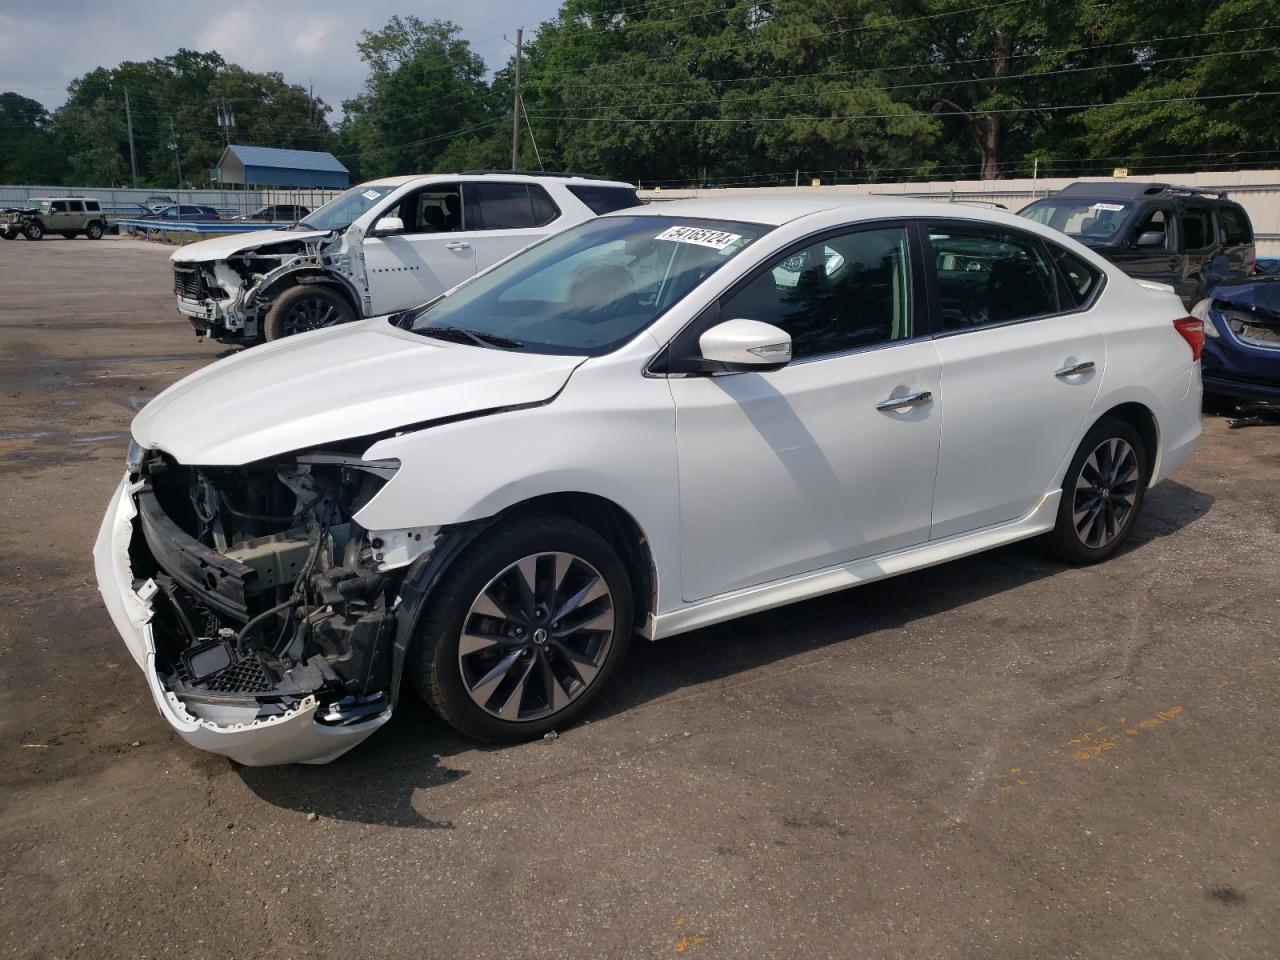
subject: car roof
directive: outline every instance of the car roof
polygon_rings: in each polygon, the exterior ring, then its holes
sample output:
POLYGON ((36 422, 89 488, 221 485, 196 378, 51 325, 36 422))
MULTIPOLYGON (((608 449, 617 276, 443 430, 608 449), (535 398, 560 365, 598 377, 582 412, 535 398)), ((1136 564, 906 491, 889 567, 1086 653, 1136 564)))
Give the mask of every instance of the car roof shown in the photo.
POLYGON ((1225 191, 1190 187, 1161 182, 1132 181, 1121 179, 1117 180, 1077 181, 1067 185, 1057 192, 1054 197, 1106 198, 1111 199, 1136 200, 1150 197, 1176 195, 1194 195, 1212 199, 1225 199, 1225 191))
POLYGON ((447 173, 424 175, 408 175, 374 179, 358 186, 381 185, 397 187, 410 184, 428 185, 432 183, 464 181, 469 182, 482 182, 496 178, 507 181, 538 183, 542 184, 557 183, 636 189, 635 185, 621 181, 604 180, 586 175, 541 175, 537 173, 519 172, 505 173, 500 171, 486 172, 474 172, 447 173))
POLYGON ((773 197, 739 196, 652 202, 640 207, 624 208, 604 216, 647 216, 682 217, 737 221, 776 226, 835 210, 842 212, 850 223, 894 218, 929 219, 954 221, 963 220, 1006 226, 1025 232, 1032 232, 1061 243, 1066 236, 1060 232, 1006 210, 947 200, 942 196, 932 199, 900 196, 872 196, 834 192, 828 196, 809 194, 773 197))

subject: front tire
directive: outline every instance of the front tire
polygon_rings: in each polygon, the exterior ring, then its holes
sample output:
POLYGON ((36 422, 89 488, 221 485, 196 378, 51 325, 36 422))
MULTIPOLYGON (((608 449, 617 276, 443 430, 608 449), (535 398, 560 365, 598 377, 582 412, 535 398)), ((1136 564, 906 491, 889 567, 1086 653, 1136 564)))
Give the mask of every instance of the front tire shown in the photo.
POLYGON ((1065 475, 1056 526, 1043 542, 1053 554, 1068 562, 1083 565, 1097 563, 1110 557, 1130 535, 1140 512, 1150 475, 1150 468, 1144 443, 1137 430, 1123 420, 1105 418, 1092 428, 1082 442, 1065 475))
POLYGON ((315 284, 300 284, 290 288, 280 295, 268 310, 264 320, 264 336, 267 341, 273 341, 295 334, 334 326, 355 320, 356 316, 347 301, 331 289, 315 284))
POLYGON ((30 222, 25 224, 22 230, 23 235, 29 240, 34 241, 42 240, 45 234, 45 231, 42 224, 38 222, 30 222))
POLYGON ((466 736, 489 742, 512 742, 533 739, 571 724, 597 698, 624 660, 633 627, 633 602, 626 568, 610 544, 590 528, 555 514, 539 514, 488 530, 450 567, 427 603, 407 665, 412 679, 423 698, 448 723, 466 736))

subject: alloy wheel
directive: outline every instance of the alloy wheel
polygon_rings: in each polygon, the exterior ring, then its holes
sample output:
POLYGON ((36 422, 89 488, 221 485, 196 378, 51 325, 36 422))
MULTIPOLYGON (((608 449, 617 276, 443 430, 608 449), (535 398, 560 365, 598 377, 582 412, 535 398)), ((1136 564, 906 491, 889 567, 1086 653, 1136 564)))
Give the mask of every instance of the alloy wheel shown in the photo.
POLYGON ((1138 458, 1132 446, 1124 439, 1112 437, 1101 442, 1086 459, 1078 475, 1074 492, 1073 521, 1076 534, 1082 544, 1092 549, 1100 549, 1111 543, 1123 530, 1133 514, 1135 508, 1140 477, 1138 458))
POLYGON ((578 556, 560 551, 526 556, 507 567, 489 582, 469 608, 459 640, 458 659, 463 685, 473 701, 494 718, 516 722, 538 720, 564 710, 590 687, 604 666, 613 643, 616 607, 606 581, 596 568, 578 556))
POLYGON ((333 326, 341 321, 341 313, 331 301, 323 297, 304 297, 294 303, 283 320, 282 327, 283 334, 287 336, 333 326))

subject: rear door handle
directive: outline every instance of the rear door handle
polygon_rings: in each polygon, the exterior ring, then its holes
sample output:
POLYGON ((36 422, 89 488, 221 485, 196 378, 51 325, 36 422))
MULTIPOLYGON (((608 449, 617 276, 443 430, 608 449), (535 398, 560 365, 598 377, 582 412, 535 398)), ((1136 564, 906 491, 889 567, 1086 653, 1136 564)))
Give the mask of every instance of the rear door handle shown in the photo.
POLYGON ((1091 371, 1095 369, 1095 363, 1092 361, 1083 361, 1072 364, 1069 364, 1055 371, 1055 377, 1064 378, 1091 371))
POLYGON ((900 397, 890 397, 875 404, 876 410, 893 410, 902 408, 919 406, 931 402, 933 398, 931 391, 921 391, 904 395, 900 397))
POLYGON ((467 242, 461 241, 454 241, 446 244, 446 249, 453 250, 462 250, 469 249, 471 245, 467 242))

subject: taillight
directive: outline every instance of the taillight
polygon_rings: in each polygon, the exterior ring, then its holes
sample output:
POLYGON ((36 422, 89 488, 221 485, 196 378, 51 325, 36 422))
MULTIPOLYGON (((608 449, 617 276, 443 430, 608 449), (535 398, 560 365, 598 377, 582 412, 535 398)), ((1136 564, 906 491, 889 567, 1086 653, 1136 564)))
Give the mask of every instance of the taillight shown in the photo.
POLYGON ((1188 316, 1174 320, 1175 329, 1187 342, 1191 348, 1193 361, 1200 359, 1205 340, 1204 321, 1194 316, 1188 316))

